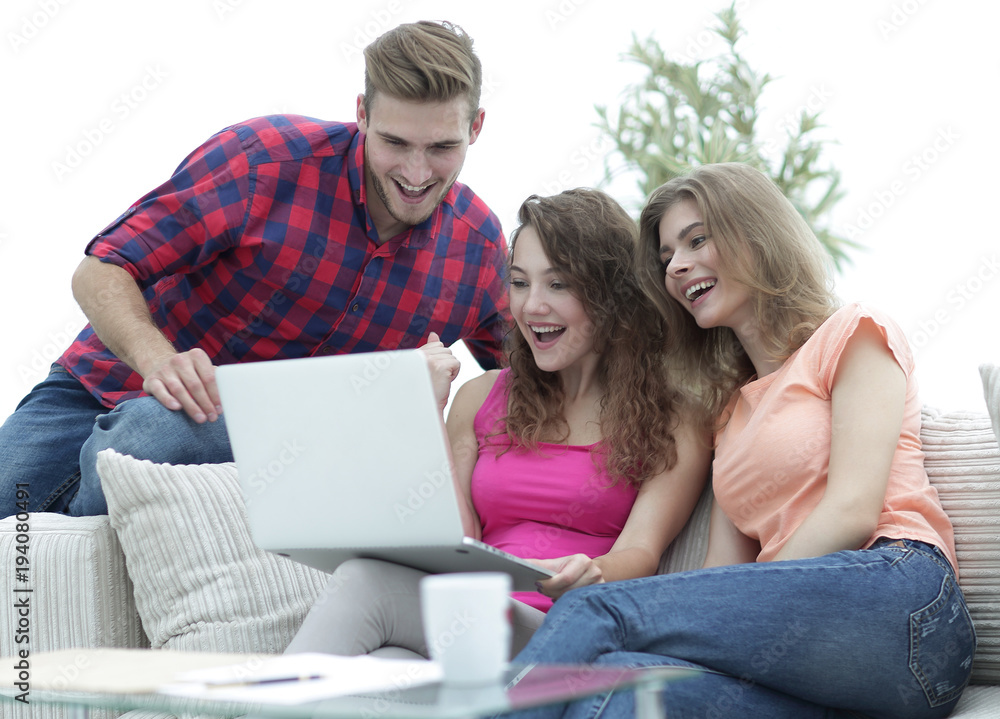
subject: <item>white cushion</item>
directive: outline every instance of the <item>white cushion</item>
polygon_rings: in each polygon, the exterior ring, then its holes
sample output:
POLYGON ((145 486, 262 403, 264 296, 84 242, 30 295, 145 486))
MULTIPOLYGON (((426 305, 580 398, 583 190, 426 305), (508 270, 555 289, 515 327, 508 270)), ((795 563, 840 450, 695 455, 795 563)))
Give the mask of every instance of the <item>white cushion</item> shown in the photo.
POLYGON ((9 587, 0 608, 0 656, 13 656, 22 645, 15 643, 17 620, 13 603, 20 597, 29 599, 29 635, 31 653, 77 647, 135 647, 150 646, 142 629, 133 599, 132 583, 127 574, 121 548, 107 516, 78 518, 52 513, 32 513, 25 524, 13 516, 0 520, 0 560, 10 581, 3 583, 9 587), (26 583, 19 582, 14 574, 16 558, 21 555, 17 547, 23 543, 23 534, 28 535, 26 583), (19 594, 14 591, 21 587, 34 589, 30 594, 19 594))
POLYGON ((197 651, 252 653, 280 653, 288 645, 315 599, 328 581, 330 575, 260 550, 252 541, 234 464, 178 465, 155 464, 106 450, 99 454, 97 466, 108 505, 110 520, 119 537, 134 586, 136 606, 153 647, 197 651))
POLYGON ((691 516, 685 526, 662 555, 657 573, 663 574, 702 568, 707 551, 709 522, 713 497, 711 481, 706 486, 691 516))
POLYGON ((950 715, 948 719, 998 719, 1000 715, 1000 687, 994 686, 969 686, 963 693, 959 703, 950 715))
POLYGON ((989 419, 984 413, 962 412, 941 413, 925 406, 921 433, 927 472, 954 527, 961 585, 976 627, 978 643, 973 669, 972 683, 1000 684, 1000 450, 989 419))
MULTIPOLYGON (((27 645, 31 653, 80 647, 149 647, 133 598, 133 585, 127 574, 121 547, 107 516, 75 517, 51 513, 31 513, 27 520, 27 583, 20 583, 14 573, 16 558, 22 554, 17 548, 23 544, 24 524, 14 516, 0 520, 0 563, 9 574, 9 582, 0 582, 7 589, 0 607, 0 656, 11 657, 27 645), (16 643, 19 617, 13 603, 23 596, 28 596, 28 645, 16 643), (18 587, 32 588, 31 594, 14 593, 18 587)), ((16 719, 64 719, 70 714, 67 708, 52 704, 0 702, 0 716, 16 719)), ((92 719, 109 719, 119 712, 92 710, 92 719)), ((83 668, 68 662, 63 674, 70 679, 83 668)))
POLYGON ((991 418, 994 434, 1000 443, 1000 365, 990 364, 984 364, 979 367, 980 374, 983 382, 984 394, 988 412, 991 418))

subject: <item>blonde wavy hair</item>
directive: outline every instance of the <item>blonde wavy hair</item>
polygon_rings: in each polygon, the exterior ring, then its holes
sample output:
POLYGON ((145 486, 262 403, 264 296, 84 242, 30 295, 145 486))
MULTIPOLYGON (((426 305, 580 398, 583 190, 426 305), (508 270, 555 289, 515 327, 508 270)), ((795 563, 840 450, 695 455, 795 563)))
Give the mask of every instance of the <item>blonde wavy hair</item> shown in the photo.
MULTIPOLYGON (((518 214, 519 226, 512 232, 510 259, 514 257, 519 235, 527 226, 535 229, 546 255, 571 293, 580 301, 593 326, 594 350, 600 355, 599 374, 604 391, 600 407, 601 440, 597 453, 613 483, 622 480, 637 484, 674 465, 677 455, 674 434, 682 397, 672 389, 664 363, 667 336, 662 318, 639 286, 633 270, 637 232, 636 223, 616 201, 601 191, 581 187, 550 197, 530 196, 522 205, 518 214)), ((563 391, 558 374, 538 369, 527 341, 515 326, 506 336, 511 373, 505 431, 513 444, 536 449, 539 442, 565 441, 569 429, 563 417, 563 391)))
POLYGON ((373 102, 379 92, 398 99, 416 102, 446 102, 463 95, 469 103, 470 124, 473 120, 479 107, 482 84, 481 62, 473 50, 473 41, 457 24, 420 21, 415 23, 403 24, 386 32, 365 48, 365 78, 364 105, 366 113, 371 114, 373 102))
POLYGON ((690 313, 667 294, 660 254, 660 222, 668 210, 686 198, 697 203, 708 236, 714 244, 720 272, 749 289, 759 339, 772 358, 783 361, 801 346, 840 305, 833 291, 830 257, 799 213, 768 176, 741 162, 704 165, 659 187, 650 195, 640 216, 637 273, 644 291, 661 311, 672 337, 670 357, 700 394, 709 426, 719 418, 734 391, 751 379, 756 371, 732 329, 723 326, 706 330, 699 328, 690 313))

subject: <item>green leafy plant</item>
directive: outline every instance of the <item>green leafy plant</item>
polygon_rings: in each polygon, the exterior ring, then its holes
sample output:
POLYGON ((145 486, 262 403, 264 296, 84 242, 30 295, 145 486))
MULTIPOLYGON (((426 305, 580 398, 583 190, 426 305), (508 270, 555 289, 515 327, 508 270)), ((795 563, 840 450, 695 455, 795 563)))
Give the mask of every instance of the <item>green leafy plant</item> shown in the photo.
POLYGON ((733 4, 716 15, 720 24, 713 30, 727 43, 728 51, 711 61, 676 62, 669 59, 654 38, 641 41, 635 36, 625 59, 642 64, 647 71, 644 81, 629 87, 614 119, 606 106, 596 106, 600 120, 596 125, 611 139, 615 148, 606 160, 607 179, 623 171, 636 171, 644 197, 668 180, 703 164, 723 162, 745 162, 768 174, 799 211, 828 251, 838 271, 849 259, 846 251, 859 245, 832 232, 826 220, 831 209, 842 197, 839 171, 820 162, 825 141, 816 137, 820 113, 803 109, 796 123, 787 123, 787 142, 782 150, 777 142, 761 143, 757 131, 761 94, 773 77, 755 71, 735 47, 744 33, 733 4), (624 166, 613 170, 610 163, 615 158, 624 159, 624 166))

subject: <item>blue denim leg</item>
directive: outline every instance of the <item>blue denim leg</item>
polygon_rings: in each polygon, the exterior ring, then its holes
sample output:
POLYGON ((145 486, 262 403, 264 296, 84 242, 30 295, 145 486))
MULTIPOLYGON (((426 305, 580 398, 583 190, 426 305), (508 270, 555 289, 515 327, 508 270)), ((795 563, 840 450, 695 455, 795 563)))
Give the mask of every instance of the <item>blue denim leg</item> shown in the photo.
POLYGON ((53 365, 48 376, 31 390, 0 428, 0 516, 5 517, 20 511, 16 504, 17 484, 27 485, 29 512, 65 512, 79 485, 80 477, 79 459, 81 446, 92 431, 96 417, 107 410, 71 375, 59 365, 53 365))
MULTIPOLYGON (((664 705, 669 708, 668 719, 780 719, 856 719, 865 716, 855 712, 828 708, 773 690, 743 679, 709 670, 687 662, 667 659, 659 655, 623 652, 602 655, 596 665, 636 667, 680 666, 697 670, 699 675, 669 684, 663 694, 664 705)), ((574 703, 568 706, 562 719, 636 717, 635 690, 622 690, 574 703)))
MULTIPOLYGON (((738 680, 743 687, 758 686, 804 703, 880 717, 945 717, 957 702, 970 674, 976 639, 970 617, 952 571, 939 551, 923 543, 906 541, 903 546, 837 553, 812 559, 731 566, 613 583, 576 590, 558 600, 532 641, 514 660, 518 663, 596 663, 613 654, 623 652, 661 656, 664 664, 689 663, 738 680)), ((719 698, 717 681, 700 680, 684 687, 668 685, 664 693, 669 716, 705 716, 719 698)), ((772 707, 771 717, 802 716, 798 712, 782 713, 783 698, 772 707)), ((533 712, 532 717, 563 715, 558 708, 549 713, 533 712)))
POLYGON ((157 463, 194 464, 232 462, 233 457, 223 418, 201 424, 195 423, 185 412, 168 410, 153 397, 142 397, 122 402, 113 410, 98 417, 91 434, 84 444, 80 453, 81 482, 79 491, 70 504, 70 512, 75 515, 105 514, 108 510, 96 469, 97 453, 109 447, 120 453, 157 463))

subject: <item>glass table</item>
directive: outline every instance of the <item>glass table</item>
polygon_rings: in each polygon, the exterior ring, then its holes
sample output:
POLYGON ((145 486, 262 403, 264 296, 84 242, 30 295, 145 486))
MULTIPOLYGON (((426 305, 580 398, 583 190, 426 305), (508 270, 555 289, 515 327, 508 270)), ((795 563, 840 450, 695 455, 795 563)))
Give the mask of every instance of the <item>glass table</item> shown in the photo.
MULTIPOLYGON (((510 668, 503 680, 492 686, 465 688, 435 683, 352 696, 343 696, 297 705, 255 705, 177 697, 152 693, 136 694, 105 694, 86 692, 33 690, 29 696, 32 703, 58 704, 71 707, 71 719, 86 719, 92 709, 126 711, 135 709, 217 717, 264 717, 278 719, 476 719, 528 708, 560 703, 615 690, 627 690, 636 692, 636 716, 640 719, 662 719, 665 715, 660 694, 663 684, 696 675, 693 670, 674 667, 657 667, 636 669, 584 666, 537 665, 532 668, 510 668)), ((0 715, 7 716, 3 707, 14 701, 8 690, 0 690, 0 715)), ((31 716, 29 711, 14 716, 31 716)))

